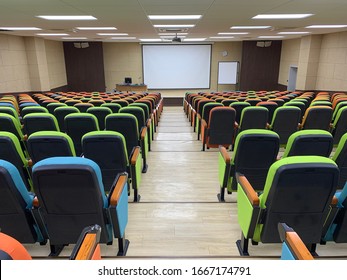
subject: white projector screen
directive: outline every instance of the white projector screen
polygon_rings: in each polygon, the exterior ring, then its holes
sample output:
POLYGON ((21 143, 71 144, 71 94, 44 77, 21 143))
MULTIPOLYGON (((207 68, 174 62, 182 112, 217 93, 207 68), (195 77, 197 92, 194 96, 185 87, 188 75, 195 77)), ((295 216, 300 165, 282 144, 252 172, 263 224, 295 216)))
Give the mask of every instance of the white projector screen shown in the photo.
POLYGON ((144 83, 147 85, 148 89, 206 89, 210 88, 211 49, 211 45, 183 45, 142 45, 143 71, 144 83))

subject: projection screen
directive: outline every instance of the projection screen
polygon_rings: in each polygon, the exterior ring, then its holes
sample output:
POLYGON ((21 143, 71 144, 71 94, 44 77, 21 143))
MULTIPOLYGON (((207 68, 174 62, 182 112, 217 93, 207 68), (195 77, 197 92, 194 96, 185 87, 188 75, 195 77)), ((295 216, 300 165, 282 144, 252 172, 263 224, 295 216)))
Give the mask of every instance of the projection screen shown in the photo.
POLYGON ((206 89, 210 88, 211 49, 211 44, 199 45, 187 45, 184 44, 180 45, 142 45, 143 71, 144 83, 147 85, 148 89, 206 89))

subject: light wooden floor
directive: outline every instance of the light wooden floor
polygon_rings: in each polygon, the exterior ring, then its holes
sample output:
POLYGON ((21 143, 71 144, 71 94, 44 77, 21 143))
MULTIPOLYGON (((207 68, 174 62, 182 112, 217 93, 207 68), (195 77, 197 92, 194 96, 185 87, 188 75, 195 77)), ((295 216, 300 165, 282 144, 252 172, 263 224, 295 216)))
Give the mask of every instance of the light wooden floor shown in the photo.
MULTIPOLYGON (((226 195, 226 203, 219 203, 216 196, 219 191, 218 174, 218 154, 217 149, 211 149, 204 152, 201 151, 202 145, 193 130, 181 107, 165 107, 148 158, 148 172, 142 176, 140 191, 141 199, 140 203, 131 203, 132 195, 129 199, 129 221, 126 231, 126 236, 130 241, 127 257, 169 257, 240 258, 235 242, 240 236, 240 230, 237 220, 236 194, 226 195)), ((252 258, 279 258, 281 246, 280 244, 260 244, 256 246, 250 245, 249 251, 252 258)), ((324 246, 318 245, 317 252, 320 257, 347 258, 347 244, 340 244, 330 243, 324 246)), ((49 255, 49 246, 31 245, 25 245, 34 257, 40 258, 49 255)), ((117 250, 116 241, 113 246, 101 245, 102 257, 112 258, 117 250)), ((72 244, 64 249, 60 256, 69 256, 73 245, 72 244)))

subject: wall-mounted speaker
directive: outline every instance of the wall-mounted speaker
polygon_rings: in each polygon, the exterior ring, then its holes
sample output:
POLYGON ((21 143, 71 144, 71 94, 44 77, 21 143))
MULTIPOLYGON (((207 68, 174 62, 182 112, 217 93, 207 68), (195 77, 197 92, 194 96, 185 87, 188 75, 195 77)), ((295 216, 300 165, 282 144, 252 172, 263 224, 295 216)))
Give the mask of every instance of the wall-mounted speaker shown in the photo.
POLYGON ((84 42, 80 43, 81 42, 77 42, 73 43, 75 48, 88 48, 89 47, 89 43, 88 42, 84 42))
POLYGON ((273 41, 257 41, 256 44, 257 47, 270 47, 272 42, 273 41))

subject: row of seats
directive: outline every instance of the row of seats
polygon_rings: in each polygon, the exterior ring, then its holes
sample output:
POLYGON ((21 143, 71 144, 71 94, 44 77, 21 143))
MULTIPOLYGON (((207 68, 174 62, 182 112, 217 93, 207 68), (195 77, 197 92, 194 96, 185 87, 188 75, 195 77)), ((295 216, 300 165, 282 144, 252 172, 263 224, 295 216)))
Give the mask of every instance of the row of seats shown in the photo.
MULTIPOLYGON (((239 101, 240 98, 234 99, 227 99, 218 95, 214 95, 208 99, 205 94, 191 94, 187 93, 184 102, 184 107, 188 118, 190 118, 191 124, 197 133, 198 141, 201 134, 202 135, 203 149, 214 147, 221 145, 228 147, 234 143, 235 135, 244 130, 252 128, 266 128, 274 131, 278 133, 280 137, 281 145, 285 145, 290 135, 300 129, 321 129, 329 131, 334 135, 334 143, 336 146, 342 135, 347 132, 347 111, 346 102, 335 102, 335 109, 320 100, 313 99, 313 93, 279 93, 280 97, 262 101, 255 98, 245 100, 249 101, 239 101), (258 100, 254 107, 249 100, 258 100), (283 102, 274 102, 275 99, 281 100, 283 102), (301 100, 305 100, 306 104, 301 100), (334 120, 331 119, 335 116, 334 120)), ((340 95, 336 95, 336 101, 344 99, 340 95)))

